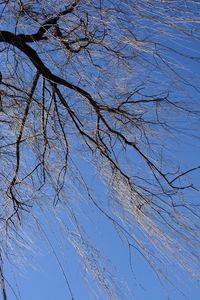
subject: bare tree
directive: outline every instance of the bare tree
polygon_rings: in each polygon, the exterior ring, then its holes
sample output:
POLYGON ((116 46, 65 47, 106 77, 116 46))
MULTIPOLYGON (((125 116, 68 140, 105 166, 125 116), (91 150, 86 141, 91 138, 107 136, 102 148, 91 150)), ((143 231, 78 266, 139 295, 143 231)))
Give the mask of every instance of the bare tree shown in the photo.
MULTIPOLYGON (((102 270, 99 265, 97 251, 88 240, 74 202, 77 188, 88 206, 93 207, 113 224, 129 249, 130 259, 133 248, 142 254, 156 272, 161 273, 168 261, 189 272, 194 279, 199 279, 200 238, 199 231, 199 202, 195 196, 199 189, 191 181, 200 167, 200 163, 190 166, 190 159, 182 165, 174 150, 176 141, 185 141, 183 135, 187 134, 198 142, 198 133, 194 133, 199 116, 198 98, 200 90, 198 68, 200 57, 198 46, 200 37, 199 16, 199 3, 195 1, 124 0, 120 1, 98 0, 56 1, 24 0, 0 1, 0 20, 1 24, 0 39, 1 74, 0 89, 0 157, 1 161, 0 178, 1 205, 0 210, 1 241, 0 246, 2 261, 18 248, 23 251, 22 245, 25 239, 22 227, 31 220, 39 230, 42 216, 35 211, 40 208, 43 212, 51 207, 54 214, 61 224, 65 236, 81 256, 88 272, 92 273, 108 299, 125 299, 108 271, 102 270), (84 160, 92 169, 94 174, 106 186, 108 199, 102 202, 91 189, 86 172, 82 171, 80 165, 84 160), (69 226, 57 214, 59 205, 67 209, 69 226)), ((1 276, 5 295, 5 284, 1 267, 1 276)), ((73 293, 67 280, 72 300, 73 293)))

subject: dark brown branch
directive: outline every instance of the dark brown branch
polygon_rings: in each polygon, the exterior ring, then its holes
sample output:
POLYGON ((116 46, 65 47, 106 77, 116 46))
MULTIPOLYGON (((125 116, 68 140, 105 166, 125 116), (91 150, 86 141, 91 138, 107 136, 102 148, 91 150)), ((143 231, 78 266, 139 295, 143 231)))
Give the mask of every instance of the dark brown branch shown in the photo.
POLYGON ((170 182, 171 184, 175 181, 188 174, 189 173, 194 171, 200 169, 200 166, 199 166, 192 168, 178 175, 172 180, 170 182))
POLYGON ((21 204, 16 198, 13 192, 13 187, 15 186, 20 166, 20 145, 22 138, 23 133, 25 125, 29 110, 32 99, 32 97, 37 85, 39 77, 39 73, 37 72, 33 80, 32 88, 31 89, 27 102, 24 113, 20 128, 18 137, 16 143, 16 164, 15 173, 11 182, 9 190, 11 195, 14 206, 14 207, 17 206, 17 207, 21 204))
POLYGON ((46 78, 50 81, 54 83, 60 84, 78 93, 87 99, 91 105, 97 109, 98 107, 96 102, 88 92, 77 86, 54 74, 48 69, 38 55, 37 52, 24 42, 23 42, 14 34, 10 32, 6 31, 1 31, 0 34, 0 42, 4 42, 12 45, 16 47, 24 53, 31 61, 40 73, 46 78))
POLYGON ((61 17, 73 12, 76 6, 79 4, 80 0, 75 0, 74 3, 66 7, 65 10, 64 10, 57 14, 54 18, 50 18, 45 21, 40 27, 37 32, 38 33, 28 35, 24 34, 18 34, 17 36, 22 42, 29 43, 37 41, 39 41, 47 39, 48 38, 43 35, 53 26, 56 25, 58 21, 60 18, 61 17))

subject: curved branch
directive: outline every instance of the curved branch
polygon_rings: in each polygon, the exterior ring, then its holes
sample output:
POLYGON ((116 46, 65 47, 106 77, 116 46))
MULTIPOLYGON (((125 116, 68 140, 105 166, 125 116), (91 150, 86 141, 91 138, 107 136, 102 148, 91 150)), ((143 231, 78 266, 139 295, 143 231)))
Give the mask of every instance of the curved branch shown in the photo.
POLYGON ((29 43, 42 40, 47 39, 44 35, 50 28, 56 24, 60 18, 61 17, 73 12, 76 6, 79 4, 80 0, 75 0, 74 3, 66 7, 65 10, 62 11, 57 14, 54 18, 50 18, 45 21, 40 27, 37 32, 38 33, 26 35, 27 34, 20 34, 16 36, 21 39, 24 42, 29 43))
POLYGON ((77 86, 58 76, 52 73, 45 65, 35 50, 33 49, 28 45, 18 36, 10 32, 6 31, 0 31, 0 42, 2 42, 10 44, 22 51, 31 61, 36 68, 45 78, 54 83, 63 85, 64 86, 78 93, 87 99, 91 105, 97 109, 98 109, 98 106, 96 102, 88 92, 77 86))

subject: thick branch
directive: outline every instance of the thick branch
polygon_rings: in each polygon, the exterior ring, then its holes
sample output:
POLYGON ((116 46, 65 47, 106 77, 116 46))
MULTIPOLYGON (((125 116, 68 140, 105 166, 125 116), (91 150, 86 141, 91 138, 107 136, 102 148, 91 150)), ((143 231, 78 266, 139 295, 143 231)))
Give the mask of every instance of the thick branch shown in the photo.
POLYGON ((90 94, 81 88, 54 74, 47 68, 35 50, 33 49, 23 41, 16 35, 10 32, 6 31, 0 31, 0 42, 4 42, 12 45, 16 47, 24 53, 31 61, 40 73, 46 78, 50 81, 57 84, 60 84, 78 93, 84 97, 87 98, 90 103, 93 107, 97 108, 97 104, 92 98, 90 94))
POLYGON ((28 35, 24 34, 20 34, 16 36, 20 39, 21 39, 21 41, 28 43, 32 42, 39 41, 46 39, 46 37, 44 37, 44 34, 53 26, 57 23, 60 18, 61 17, 68 14, 73 12, 76 6, 79 4, 80 0, 75 0, 74 3, 66 7, 65 10, 64 10, 59 13, 53 18, 47 19, 40 27, 37 32, 38 33, 28 35))

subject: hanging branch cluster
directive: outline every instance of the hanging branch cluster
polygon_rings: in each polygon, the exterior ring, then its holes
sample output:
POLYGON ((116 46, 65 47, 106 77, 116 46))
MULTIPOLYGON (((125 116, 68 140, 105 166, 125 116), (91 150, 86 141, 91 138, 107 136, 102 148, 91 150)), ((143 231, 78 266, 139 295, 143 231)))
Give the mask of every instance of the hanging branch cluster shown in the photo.
POLYGON ((108 1, 67 1, 65 8, 63 1, 58 2, 55 9, 52 1, 18 1, 9 1, 0 2, 1 21, 0 40, 1 69, 0 114, 1 137, 0 148, 1 169, 0 173, 1 215, 1 231, 16 230, 26 214, 30 213, 45 189, 51 187, 55 205, 62 200, 67 183, 65 179, 79 148, 79 157, 86 156, 95 166, 112 193, 114 210, 110 212, 103 208, 92 196, 87 186, 86 191, 96 208, 112 222, 124 236, 130 249, 136 247, 146 258, 152 266, 157 268, 152 249, 156 249, 164 259, 165 251, 187 270, 193 268, 197 259, 200 239, 195 223, 199 220, 198 204, 183 197, 185 191, 198 189, 185 177, 200 168, 199 164, 188 169, 180 167, 177 163, 169 164, 166 147, 170 147, 170 135, 176 135, 178 128, 173 125, 175 120, 183 120, 184 116, 199 117, 193 99, 200 93, 196 79, 192 80, 189 68, 184 67, 183 60, 198 64, 200 57, 193 49, 187 50, 190 44, 199 39, 199 31, 197 3, 189 0, 187 5, 179 1, 123 1, 119 3, 108 1), (150 246, 150 251, 146 250, 133 228, 135 223, 149 239, 155 239, 150 246), (177 254, 175 249, 178 244, 182 245, 182 253, 177 254), (191 96, 189 105, 185 101, 186 93, 191 96), (187 262, 182 259, 186 253, 190 256, 187 262))

